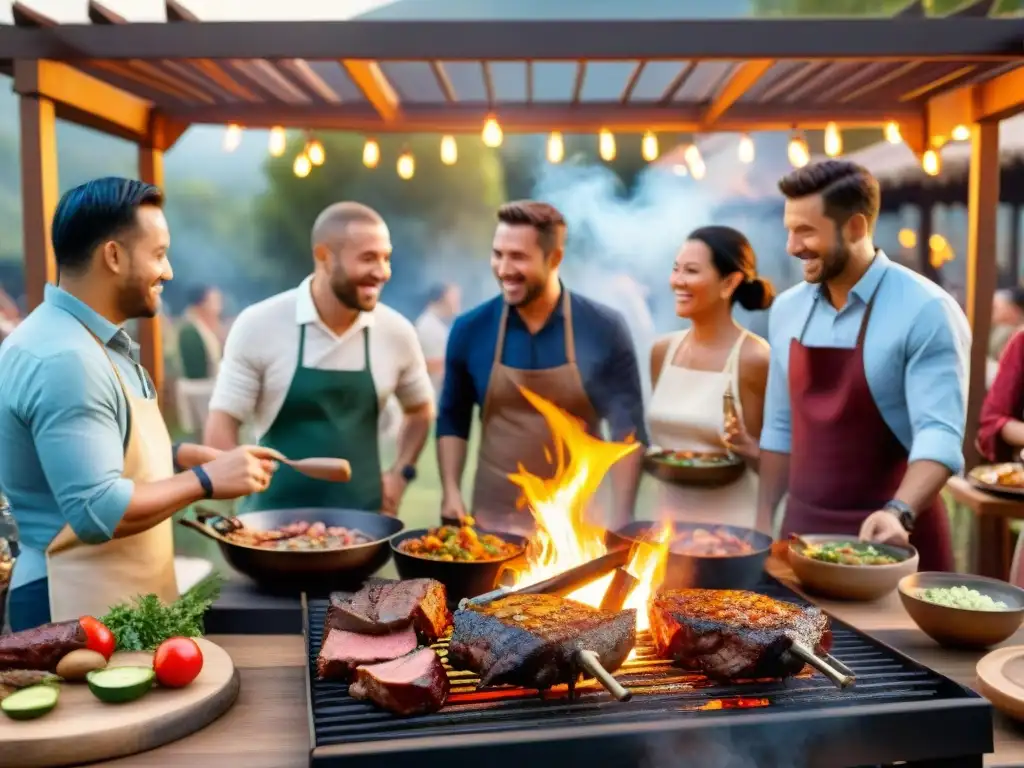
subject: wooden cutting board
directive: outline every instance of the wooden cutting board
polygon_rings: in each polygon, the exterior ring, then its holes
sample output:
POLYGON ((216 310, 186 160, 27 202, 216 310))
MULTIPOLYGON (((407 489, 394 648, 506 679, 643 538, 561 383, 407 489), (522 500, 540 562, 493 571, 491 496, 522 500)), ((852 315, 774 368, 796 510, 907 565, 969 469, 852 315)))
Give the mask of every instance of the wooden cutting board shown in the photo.
MULTIPOLYGON (((180 689, 163 689, 157 685, 140 699, 122 704, 105 704, 95 697, 84 683, 60 683, 60 699, 55 709, 36 721, 13 721, 0 713, 0 765, 4 768, 37 768, 87 763, 134 754, 180 739, 206 726, 231 707, 239 691, 239 676, 228 653, 209 641, 198 639, 204 658, 202 673, 188 686, 180 689)), ((150 666, 152 654, 117 652, 107 666, 150 666)))

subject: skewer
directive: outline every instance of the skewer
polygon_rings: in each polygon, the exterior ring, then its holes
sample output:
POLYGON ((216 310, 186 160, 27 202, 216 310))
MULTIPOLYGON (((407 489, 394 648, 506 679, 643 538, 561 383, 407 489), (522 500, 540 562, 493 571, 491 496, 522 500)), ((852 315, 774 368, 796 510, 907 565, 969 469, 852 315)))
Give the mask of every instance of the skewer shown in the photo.
POLYGON ((624 568, 619 568, 614 571, 613 578, 607 589, 600 605, 602 611, 617 613, 621 611, 632 590, 637 586, 639 580, 624 568))
POLYGON ((618 682, 602 665, 597 654, 589 650, 580 649, 576 653, 576 658, 579 665, 602 684, 616 699, 623 702, 628 701, 632 698, 632 693, 618 682))
POLYGON ((842 690, 856 682, 852 673, 848 674, 838 671, 826 661, 815 654, 805 646, 797 641, 793 641, 789 649, 791 653, 823 674, 842 690))
POLYGON ((830 654, 825 654, 822 658, 836 670, 844 674, 851 676, 855 676, 855 672, 849 667, 830 654))

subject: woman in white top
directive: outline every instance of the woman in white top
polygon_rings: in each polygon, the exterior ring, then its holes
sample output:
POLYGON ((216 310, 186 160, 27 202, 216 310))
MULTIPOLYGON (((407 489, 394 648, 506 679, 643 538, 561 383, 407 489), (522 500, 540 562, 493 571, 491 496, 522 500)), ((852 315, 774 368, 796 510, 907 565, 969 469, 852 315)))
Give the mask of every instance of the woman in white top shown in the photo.
POLYGON ((727 446, 747 461, 748 468, 740 478, 726 486, 705 488, 659 483, 659 513, 682 521, 715 523, 754 527, 756 513, 758 448, 769 362, 768 343, 739 325, 731 316, 734 302, 749 310, 766 310, 775 296, 771 284, 756 275, 756 257, 746 236, 726 226, 707 226, 691 233, 674 261, 670 283, 676 298, 676 315, 691 321, 691 327, 658 340, 651 352, 651 376, 653 391, 649 411, 651 444, 674 451, 723 452, 727 446), (724 424, 723 397, 730 387, 742 424, 724 424))

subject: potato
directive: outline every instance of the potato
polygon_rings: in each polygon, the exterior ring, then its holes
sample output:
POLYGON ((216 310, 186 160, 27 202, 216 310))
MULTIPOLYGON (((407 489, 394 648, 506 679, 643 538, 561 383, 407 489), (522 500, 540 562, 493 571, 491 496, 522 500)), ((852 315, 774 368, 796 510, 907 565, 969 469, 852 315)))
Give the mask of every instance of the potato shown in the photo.
POLYGON ((91 671, 106 668, 107 662, 103 655, 95 651, 87 649, 79 649, 70 652, 59 661, 56 668, 57 675, 67 681, 79 681, 84 680, 87 673, 91 671))

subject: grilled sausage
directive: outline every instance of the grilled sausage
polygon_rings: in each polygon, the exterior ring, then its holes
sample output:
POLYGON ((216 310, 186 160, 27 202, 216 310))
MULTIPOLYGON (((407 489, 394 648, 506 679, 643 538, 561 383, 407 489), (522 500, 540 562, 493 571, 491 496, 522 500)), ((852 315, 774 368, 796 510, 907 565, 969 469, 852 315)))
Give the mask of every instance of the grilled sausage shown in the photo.
POLYGON ((74 650, 86 647, 87 641, 86 632, 77 619, 49 624, 0 637, 0 670, 20 669, 55 671, 57 663, 67 654, 74 650))

